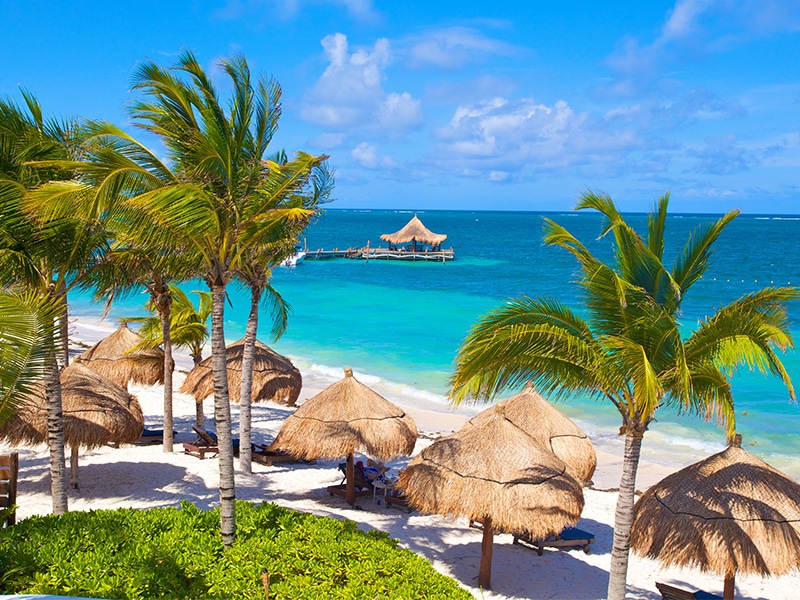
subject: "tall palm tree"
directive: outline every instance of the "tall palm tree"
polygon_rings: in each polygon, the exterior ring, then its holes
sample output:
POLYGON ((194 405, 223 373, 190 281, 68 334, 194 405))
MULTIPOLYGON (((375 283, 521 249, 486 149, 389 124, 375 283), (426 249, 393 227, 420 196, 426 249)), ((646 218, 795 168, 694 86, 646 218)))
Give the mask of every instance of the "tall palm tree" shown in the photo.
MULTIPOLYGON (((169 316, 169 334, 173 347, 182 348, 189 352, 195 366, 202 362, 203 347, 209 338, 208 321, 211 315, 212 307, 212 297, 210 292, 200 291, 194 291, 199 297, 199 304, 196 308, 185 292, 177 284, 169 284, 169 290, 172 307, 169 316)), ((162 317, 158 316, 127 318, 128 321, 142 323, 138 333, 144 338, 141 347, 146 348, 155 348, 163 345, 163 326, 162 317)), ((197 406, 196 423, 198 427, 204 427, 204 417, 202 403, 198 401, 197 406)), ((147 309, 158 312, 152 302, 148 302, 147 309)))
POLYGON ((800 298, 799 288, 767 288, 751 293, 717 310, 684 339, 679 330, 680 305, 693 285, 708 268, 714 242, 739 211, 732 211, 712 224, 696 228, 669 270, 663 264, 668 195, 663 197, 649 218, 647 236, 642 239, 617 211, 610 197, 589 193, 583 194, 577 209, 596 209, 608 219, 603 234, 614 234, 614 265, 607 265, 597 258, 566 229, 547 218, 545 228, 545 243, 567 249, 579 260, 586 318, 554 299, 519 298, 490 313, 474 325, 458 352, 451 393, 455 403, 470 398, 489 399, 502 389, 532 379, 543 392, 566 395, 582 392, 611 403, 620 413, 625 444, 623 470, 616 510, 608 599, 621 600, 625 595, 635 484, 642 439, 658 408, 666 405, 720 420, 731 436, 734 430, 734 407, 729 378, 738 366, 754 367, 781 378, 793 400, 794 388, 776 350, 793 346, 787 323, 786 302, 800 298))
POLYGON ((228 284, 250 250, 268 244, 275 232, 293 220, 305 218, 308 210, 292 204, 296 197, 307 195, 310 183, 323 166, 324 157, 301 153, 283 165, 263 158, 276 127, 280 109, 274 103, 276 82, 261 79, 254 87, 245 58, 238 56, 220 62, 232 85, 229 109, 224 110, 212 83, 192 53, 187 51, 181 54, 176 65, 166 70, 147 60, 136 70, 134 88, 144 96, 131 107, 137 125, 158 136, 165 144, 177 182, 132 198, 129 204, 139 211, 138 218, 132 214, 130 223, 137 231, 137 238, 149 244, 180 245, 182 251, 196 255, 202 264, 200 274, 212 292, 212 370, 214 381, 215 422, 219 439, 221 532, 224 545, 231 545, 235 535, 235 485, 224 332, 224 308, 228 284), (276 206, 276 199, 283 199, 286 204, 276 206))
POLYGON ((77 219, 90 228, 99 222, 106 231, 110 247, 82 274, 81 286, 93 290, 97 299, 105 299, 108 307, 117 299, 127 296, 144 287, 150 295, 150 302, 156 308, 160 318, 164 356, 164 427, 163 450, 168 453, 173 451, 173 374, 174 364, 169 326, 172 302, 168 287, 170 282, 184 278, 198 268, 196 256, 181 251, 176 247, 149 246, 131 230, 130 208, 127 199, 176 183, 176 177, 157 157, 133 138, 110 123, 89 121, 80 127, 81 161, 39 161, 38 165, 50 165, 70 170, 76 177, 68 181, 51 181, 28 193, 27 205, 43 221, 55 223, 77 219))
POLYGON ((44 119, 41 107, 33 95, 23 92, 25 110, 8 99, 0 100, 0 243, 0 286, 28 290, 38 295, 46 303, 58 306, 60 327, 59 343, 54 339, 45 345, 47 356, 44 377, 48 411, 48 436, 53 513, 60 514, 68 510, 59 368, 56 350, 62 347, 61 362, 67 364, 67 293, 79 283, 86 266, 104 251, 106 240, 102 227, 97 224, 88 226, 71 217, 54 222, 45 222, 33 217, 25 203, 26 197, 40 182, 72 178, 72 173, 50 162, 76 159, 78 155, 77 123, 44 119))

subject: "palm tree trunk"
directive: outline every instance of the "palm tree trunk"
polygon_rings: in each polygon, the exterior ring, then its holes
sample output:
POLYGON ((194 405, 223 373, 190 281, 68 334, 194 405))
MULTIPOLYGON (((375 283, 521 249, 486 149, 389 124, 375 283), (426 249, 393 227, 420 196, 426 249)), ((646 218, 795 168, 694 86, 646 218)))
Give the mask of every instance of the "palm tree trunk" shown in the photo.
POLYGON ((632 528, 635 490, 635 481, 639 462, 643 433, 636 431, 629 431, 626 436, 623 469, 615 515, 614 530, 607 600, 624 600, 626 593, 626 584, 631 532, 632 528))
POLYGON ((168 453, 173 453, 173 381, 174 361, 172 355, 172 350, 170 324, 170 317, 172 301, 168 288, 162 286, 159 294, 155 301, 160 318, 162 333, 164 356, 164 407, 163 430, 163 452, 168 453))
POLYGON ((45 391, 47 406, 48 443, 50 452, 50 463, 51 493, 53 505, 53 514, 62 514, 68 511, 67 486, 66 477, 62 403, 60 377, 55 350, 50 349, 44 375, 45 391))
POLYGON ((215 425, 219 443, 219 457, 220 523, 222 540, 225 547, 231 547, 235 536, 235 487, 230 405, 228 389, 225 340, 224 333, 224 307, 226 299, 226 286, 222 284, 215 284, 212 289, 213 295, 212 326, 212 370, 214 385, 215 425))
MULTIPOLYGON (((202 400, 198 400, 196 403, 196 425, 201 428, 205 427, 204 406, 202 400)), ((194 352, 192 355, 193 360, 193 364, 195 368, 202 362, 202 356, 200 352, 194 352)))
POLYGON ((252 473, 251 432, 251 407, 255 344, 257 336, 258 320, 258 311, 262 290, 261 286, 253 285, 251 289, 251 306, 244 341, 242 363, 242 376, 240 394, 240 414, 239 419, 240 449, 239 466, 241 471, 245 473, 252 473))
POLYGON ((63 368, 69 365, 69 332, 67 292, 65 283, 62 279, 59 289, 59 296, 62 302, 62 310, 59 319, 59 333, 62 345, 61 350, 61 355, 59 359, 61 368, 63 368))

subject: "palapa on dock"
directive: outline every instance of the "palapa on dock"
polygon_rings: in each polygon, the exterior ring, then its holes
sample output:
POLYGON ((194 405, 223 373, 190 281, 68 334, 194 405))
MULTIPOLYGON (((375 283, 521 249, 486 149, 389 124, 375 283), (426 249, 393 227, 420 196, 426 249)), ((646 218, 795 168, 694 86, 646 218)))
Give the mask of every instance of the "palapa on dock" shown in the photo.
POLYGON ((454 249, 441 249, 441 243, 447 239, 447 235, 434 233, 427 229, 416 214, 401 230, 391 234, 382 234, 380 238, 388 243, 388 247, 370 247, 369 241, 365 247, 329 250, 321 249, 307 251, 305 259, 345 258, 371 260, 399 260, 422 261, 436 261, 443 262, 454 259, 454 249))

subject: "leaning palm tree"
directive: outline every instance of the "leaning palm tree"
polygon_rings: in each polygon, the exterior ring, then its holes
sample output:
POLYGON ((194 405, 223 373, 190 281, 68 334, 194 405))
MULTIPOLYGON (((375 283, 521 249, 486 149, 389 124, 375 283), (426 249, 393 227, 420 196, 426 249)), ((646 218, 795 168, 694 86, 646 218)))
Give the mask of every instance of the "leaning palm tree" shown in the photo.
POLYGON ((578 203, 578 209, 595 209, 608 220, 603 234, 614 233, 615 264, 604 264, 563 227, 547 218, 544 242, 567 249, 579 260, 586 313, 585 318, 554 299, 519 298, 488 314, 475 324, 459 350, 451 393, 454 402, 470 399, 487 400, 506 387, 519 386, 531 378, 542 392, 566 395, 582 392, 611 403, 621 415, 625 447, 623 469, 616 511, 608 599, 621 600, 625 595, 636 476, 642 439, 658 408, 668 406, 718 419, 725 425, 730 436, 734 430, 733 401, 729 379, 738 366, 748 366, 776 376, 787 386, 790 397, 794 399, 793 385, 776 351, 793 345, 787 322, 786 302, 800 298, 800 288, 767 288, 747 295, 719 309, 685 339, 680 332, 679 311, 686 294, 707 269, 715 240, 738 213, 734 210, 710 225, 697 227, 669 270, 663 264, 668 195, 660 199, 656 211, 649 216, 647 236, 642 239, 618 212, 610 198, 586 192, 578 203))
MULTIPOLYGON (((169 284, 169 290, 172 306, 169 316, 169 336, 174 347, 187 350, 191 356, 195 366, 201 363, 203 348, 209 337, 209 332, 207 323, 212 311, 212 297, 210 292, 194 290, 199 297, 199 304, 196 308, 185 292, 177 284, 169 284)), ((138 333, 144 338, 141 347, 146 348, 156 348, 163 344, 164 337, 162 317, 152 316, 127 318, 127 321, 142 323, 138 333)), ((198 427, 204 427, 204 416, 202 402, 196 402, 196 422, 198 427)), ((157 310, 152 301, 145 307, 151 311, 157 310)))
POLYGON ((44 119, 41 107, 33 95, 23 92, 25 110, 6 98, 0 101, 0 213, 3 217, 0 221, 0 285, 27 290, 39 295, 42 300, 58 305, 60 332, 45 347, 49 352, 44 375, 48 412, 48 441, 50 452, 51 493, 54 514, 66 513, 68 506, 64 459, 63 425, 57 348, 61 348, 61 362, 65 365, 68 360, 67 327, 67 293, 79 284, 86 269, 106 248, 106 236, 101 222, 88 225, 70 217, 50 222, 33 215, 26 202, 31 190, 45 181, 69 179, 73 173, 58 165, 57 161, 72 160, 78 157, 77 123, 44 119))
POLYGON ((183 52, 175 66, 166 70, 147 60, 136 70, 133 87, 143 95, 131 108, 137 125, 159 137, 166 147, 177 182, 133 197, 128 204, 133 210, 127 220, 140 242, 168 250, 172 246, 199 259, 199 273, 212 291, 212 357, 215 393, 215 423, 219 439, 221 532, 224 545, 231 546, 235 533, 235 489, 232 440, 225 353, 224 314, 227 286, 251 249, 265 246, 285 224, 308 216, 310 210, 295 202, 318 187, 325 175, 324 158, 301 153, 283 165, 263 158, 276 126, 280 108, 274 105, 274 82, 263 79, 253 86, 249 69, 243 56, 220 61, 233 86, 228 111, 221 105, 214 86, 191 52, 183 52))

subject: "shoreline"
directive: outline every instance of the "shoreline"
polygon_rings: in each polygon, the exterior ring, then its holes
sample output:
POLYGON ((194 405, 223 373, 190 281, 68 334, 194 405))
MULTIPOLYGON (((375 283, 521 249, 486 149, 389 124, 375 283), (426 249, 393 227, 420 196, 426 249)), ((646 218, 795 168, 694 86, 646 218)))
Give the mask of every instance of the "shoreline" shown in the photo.
MULTIPOLYGON (((386 398, 404 409, 413 417, 422 438, 433 439, 458 431, 464 423, 489 405, 483 404, 452 407, 444 405, 438 406, 433 400, 423 401, 415 398, 413 403, 405 396, 395 390, 396 384, 390 387, 382 384, 378 378, 356 371, 354 376, 386 398)), ((703 448, 680 447, 677 451, 670 449, 667 453, 661 445, 647 442, 657 435, 650 433, 643 442, 635 489, 642 492, 671 473, 723 449, 722 443, 718 450, 708 451, 703 448)), ((617 436, 615 432, 598 432, 592 426, 579 419, 573 419, 587 434, 591 440, 598 457, 597 468, 591 484, 592 489, 612 491, 618 490, 622 469, 622 459, 624 452, 624 438, 617 436)), ((72 316, 70 346, 90 347, 115 330, 114 324, 105 321, 93 322, 86 316, 72 316)), ((303 382, 298 405, 342 378, 342 374, 332 369, 310 373, 301 369, 303 382)), ((174 355, 177 372, 189 373, 193 366, 191 356, 177 351, 174 355)), ((294 363, 298 357, 291 357, 294 363)))

